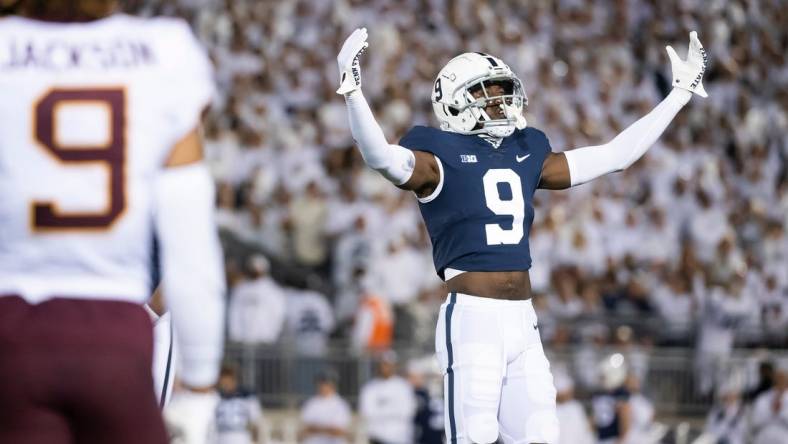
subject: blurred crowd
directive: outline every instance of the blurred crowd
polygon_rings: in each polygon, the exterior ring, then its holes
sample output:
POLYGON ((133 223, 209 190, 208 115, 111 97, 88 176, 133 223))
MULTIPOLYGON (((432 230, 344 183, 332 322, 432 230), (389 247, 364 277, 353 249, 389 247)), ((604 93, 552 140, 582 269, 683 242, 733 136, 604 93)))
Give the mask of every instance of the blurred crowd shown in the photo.
MULTIPOLYGON (((341 386, 339 375, 330 366, 316 374, 310 386, 308 395, 298 411, 286 416, 261 410, 259 397, 241 387, 237 368, 229 365, 222 369, 219 386, 221 397, 213 423, 216 444, 289 443, 322 444, 376 443, 399 444, 444 444, 444 409, 442 397, 442 378, 436 362, 431 355, 410 359, 407 363, 399 362, 396 354, 390 351, 381 354, 376 361, 375 372, 360 388, 355 410, 341 386)), ((554 383, 557 391, 557 413, 561 426, 561 435, 556 444, 647 444, 686 442, 697 444, 783 444, 788 437, 788 360, 768 360, 759 362, 756 378, 750 381, 740 370, 731 372, 716 390, 714 400, 703 422, 693 429, 666 424, 657 414, 658 401, 653 398, 654 388, 645 387, 631 362, 622 353, 612 353, 591 364, 600 374, 590 393, 572 378, 565 364, 553 362, 554 383)), ((176 422, 169 421, 169 429, 177 432, 176 422)))
POLYGON ((696 345, 700 375, 728 356, 735 345, 785 347, 788 339, 788 128, 788 10, 781 0, 727 1, 566 0, 510 1, 438 0, 366 1, 139 0, 127 2, 135 12, 186 16, 215 63, 218 90, 206 123, 207 155, 218 186, 218 218, 226 242, 232 340, 273 343, 285 336, 295 337, 304 354, 320 355, 330 337, 349 339, 359 351, 385 349, 398 340, 430 348, 435 314, 446 293, 431 264, 430 246, 414 198, 367 169, 353 145, 342 98, 333 93, 338 84, 335 56, 342 41, 355 27, 367 26, 371 45, 362 62, 362 86, 389 141, 394 143, 414 124, 435 124, 429 99, 434 76, 449 59, 464 51, 483 51, 503 58, 522 79, 530 102, 524 113, 530 125, 545 131, 555 152, 605 142, 652 108, 669 91, 671 71, 663 46, 671 43, 682 55, 690 30, 697 30, 711 60, 704 81, 709 99, 694 98, 645 157, 629 169, 568 191, 536 193, 536 214, 530 241, 533 266, 530 270, 544 343, 557 347, 570 343, 607 344, 620 341, 620 327, 629 327, 628 344, 696 345), (253 307, 269 307, 282 304, 272 328, 269 314, 254 316, 253 307))

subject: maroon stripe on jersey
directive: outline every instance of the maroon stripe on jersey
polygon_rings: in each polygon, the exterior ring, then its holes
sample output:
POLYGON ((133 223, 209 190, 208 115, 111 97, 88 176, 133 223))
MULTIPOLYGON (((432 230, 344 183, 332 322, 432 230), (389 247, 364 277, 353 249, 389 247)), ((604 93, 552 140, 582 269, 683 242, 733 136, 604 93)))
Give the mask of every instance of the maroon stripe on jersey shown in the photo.
POLYGON ((132 444, 144 443, 163 444, 167 442, 166 433, 155 396, 151 372, 153 339, 150 319, 140 305, 126 302, 104 300, 52 299, 34 306, 17 296, 0 296, 0 442, 23 444, 99 443, 132 444))

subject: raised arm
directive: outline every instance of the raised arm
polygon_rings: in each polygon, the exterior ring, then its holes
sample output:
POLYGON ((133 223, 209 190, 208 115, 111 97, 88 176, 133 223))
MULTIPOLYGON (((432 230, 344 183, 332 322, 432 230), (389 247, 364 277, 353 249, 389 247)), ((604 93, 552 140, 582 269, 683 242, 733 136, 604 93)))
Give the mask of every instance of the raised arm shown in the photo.
POLYGON ((337 92, 345 97, 349 118, 351 132, 367 165, 381 174, 395 185, 403 189, 414 191, 419 196, 429 195, 438 185, 440 178, 439 168, 432 154, 419 151, 412 151, 401 146, 388 143, 361 90, 359 56, 368 48, 366 27, 355 30, 346 40, 337 58, 340 74, 340 86, 337 92))
POLYGON ((667 126, 692 96, 693 92, 705 98, 707 95, 701 82, 707 63, 707 55, 694 30, 690 35, 690 42, 686 61, 680 59, 671 46, 666 47, 671 63, 673 75, 673 91, 650 112, 635 122, 606 144, 579 148, 559 153, 551 153, 543 164, 541 181, 538 187, 549 189, 563 189, 582 184, 607 174, 624 170, 644 155, 665 130, 667 126))

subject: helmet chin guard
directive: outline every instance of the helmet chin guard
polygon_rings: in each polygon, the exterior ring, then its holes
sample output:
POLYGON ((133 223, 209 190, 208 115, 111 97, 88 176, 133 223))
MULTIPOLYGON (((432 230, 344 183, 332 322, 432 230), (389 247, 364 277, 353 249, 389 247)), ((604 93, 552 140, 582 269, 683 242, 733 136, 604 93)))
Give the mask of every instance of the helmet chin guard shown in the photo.
POLYGON ((440 72, 435 82, 432 95, 433 108, 442 129, 463 134, 485 134, 492 137, 501 138, 511 135, 515 129, 525 128, 526 122, 522 114, 523 107, 527 105, 527 99, 520 81, 506 64, 499 59, 482 53, 466 53, 452 59, 440 72), (504 117, 493 119, 486 111, 487 106, 501 106, 504 117), (498 95, 491 95, 488 89, 493 85, 500 85, 505 93, 498 95), (483 92, 477 99, 473 93, 483 92))

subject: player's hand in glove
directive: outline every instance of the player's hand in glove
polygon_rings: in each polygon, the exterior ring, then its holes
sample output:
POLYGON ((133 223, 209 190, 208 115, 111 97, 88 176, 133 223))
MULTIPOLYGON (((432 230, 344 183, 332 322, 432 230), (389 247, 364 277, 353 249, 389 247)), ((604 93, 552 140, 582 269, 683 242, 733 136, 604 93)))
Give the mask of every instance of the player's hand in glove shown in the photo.
POLYGON ((359 89, 361 85, 359 57, 368 46, 367 38, 368 36, 366 28, 358 28, 347 38, 342 47, 337 58, 340 75, 340 87, 336 92, 339 94, 347 94, 359 89))
POLYGON ((690 34, 690 41, 686 60, 681 60, 675 51, 671 46, 665 46, 671 62, 673 77, 672 86, 684 89, 699 95, 704 98, 708 97, 702 84, 702 78, 706 68, 708 59, 707 54, 700 42, 697 36, 697 32, 693 31, 690 34))

